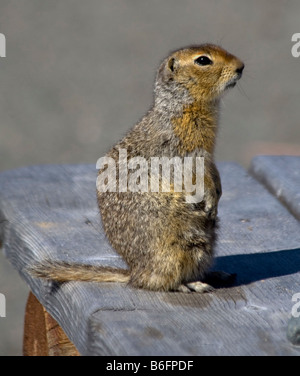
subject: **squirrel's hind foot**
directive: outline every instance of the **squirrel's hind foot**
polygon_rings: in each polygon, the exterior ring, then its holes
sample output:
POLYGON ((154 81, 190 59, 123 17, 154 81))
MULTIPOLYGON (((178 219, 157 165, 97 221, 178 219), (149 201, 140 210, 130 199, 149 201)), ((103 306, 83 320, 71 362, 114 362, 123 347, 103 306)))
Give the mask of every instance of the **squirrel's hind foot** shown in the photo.
POLYGON ((230 286, 235 282, 236 278, 236 274, 231 274, 221 271, 208 272, 203 281, 199 281, 191 282, 185 284, 181 284, 176 291, 188 293, 193 292, 201 293, 212 292, 219 287, 226 287, 230 286))
POLYGON ((177 291, 179 292, 183 292, 188 293, 193 292, 202 293, 211 292, 215 290, 215 288, 208 284, 200 281, 194 281, 196 282, 191 282, 186 284, 182 284, 178 287, 177 291))

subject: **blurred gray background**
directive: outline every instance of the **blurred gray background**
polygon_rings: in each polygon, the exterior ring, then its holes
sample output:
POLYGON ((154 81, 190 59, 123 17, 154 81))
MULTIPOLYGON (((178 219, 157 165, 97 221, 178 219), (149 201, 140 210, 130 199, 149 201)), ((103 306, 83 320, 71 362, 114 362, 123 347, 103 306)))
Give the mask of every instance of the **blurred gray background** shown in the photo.
MULTIPOLYGON (((119 0, 0 0, 0 32, 6 36, 6 57, 0 58, 0 171, 33 164, 94 163, 144 114, 152 102, 152 90, 156 68, 169 51, 186 45, 207 42, 220 44, 246 62, 245 73, 239 85, 224 98, 221 125, 217 146, 217 160, 233 160, 246 167, 255 154, 300 154, 300 60, 291 55, 292 35, 300 31, 300 0, 119 0)), ((0 292, 6 296, 6 318, 0 318, 0 355, 18 355, 22 353, 23 316, 28 289, 0 252, 0 292)))

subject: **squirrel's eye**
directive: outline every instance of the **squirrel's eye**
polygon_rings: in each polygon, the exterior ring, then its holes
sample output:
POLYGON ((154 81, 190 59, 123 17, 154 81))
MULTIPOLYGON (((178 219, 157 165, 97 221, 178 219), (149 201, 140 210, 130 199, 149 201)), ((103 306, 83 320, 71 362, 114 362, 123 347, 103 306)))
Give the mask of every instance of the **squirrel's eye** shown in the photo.
POLYGON ((207 65, 211 65, 213 63, 212 60, 211 60, 206 56, 204 55, 199 57, 195 60, 196 65, 197 64, 203 66, 207 65))

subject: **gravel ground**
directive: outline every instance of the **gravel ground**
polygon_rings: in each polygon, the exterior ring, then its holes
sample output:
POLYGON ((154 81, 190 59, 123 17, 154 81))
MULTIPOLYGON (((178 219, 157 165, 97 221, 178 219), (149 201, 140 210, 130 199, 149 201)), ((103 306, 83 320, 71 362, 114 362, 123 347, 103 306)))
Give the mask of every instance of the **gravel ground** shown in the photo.
MULTIPOLYGON (((67 163, 95 163, 147 110, 152 100, 153 81, 156 68, 169 51, 190 44, 209 42, 218 43, 245 61, 246 66, 244 75, 238 87, 224 98, 221 128, 217 146, 217 160, 234 160, 246 167, 254 154, 299 154, 300 146, 299 120, 300 116, 300 59, 292 56, 292 35, 300 31, 300 4, 298 0, 267 0, 263 1, 229 0, 153 0, 149 1, 133 0, 64 0, 58 1, 0 0, 0 32, 6 36, 6 57, 0 57, 0 171, 30 164, 67 163)), ((24 308, 28 289, 1 254, 0 256, 0 292, 6 296, 7 316, 0 319, 0 355, 21 355, 24 308)))

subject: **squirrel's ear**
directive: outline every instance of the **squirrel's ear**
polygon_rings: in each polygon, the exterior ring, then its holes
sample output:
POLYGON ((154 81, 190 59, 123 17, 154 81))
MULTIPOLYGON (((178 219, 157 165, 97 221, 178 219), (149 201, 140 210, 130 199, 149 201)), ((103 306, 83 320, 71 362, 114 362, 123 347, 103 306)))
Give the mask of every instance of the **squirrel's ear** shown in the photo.
POLYGON ((158 79, 163 81, 166 82, 171 81, 174 79, 174 75, 177 70, 179 66, 179 61, 174 57, 169 57, 162 63, 158 71, 158 79))
POLYGON ((176 71, 178 67, 178 62, 176 58, 175 57, 171 57, 167 59, 161 67, 160 72, 161 77, 165 82, 173 80, 174 74, 176 71))
POLYGON ((170 73, 175 73, 179 67, 179 62, 177 58, 175 57, 170 57, 167 62, 167 69, 168 69, 170 73))
POLYGON ((175 65, 176 62, 174 57, 173 57, 169 59, 167 65, 170 71, 173 72, 174 72, 175 68, 177 67, 175 67, 176 63, 175 65))

